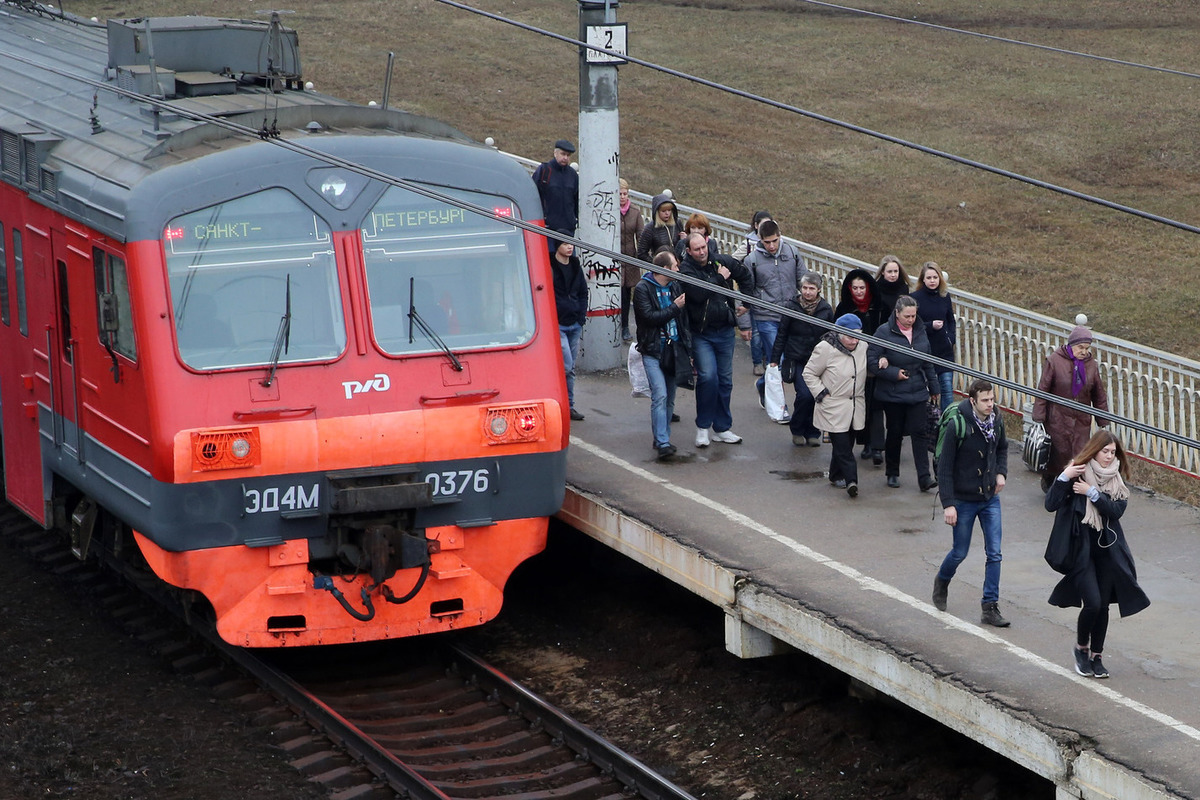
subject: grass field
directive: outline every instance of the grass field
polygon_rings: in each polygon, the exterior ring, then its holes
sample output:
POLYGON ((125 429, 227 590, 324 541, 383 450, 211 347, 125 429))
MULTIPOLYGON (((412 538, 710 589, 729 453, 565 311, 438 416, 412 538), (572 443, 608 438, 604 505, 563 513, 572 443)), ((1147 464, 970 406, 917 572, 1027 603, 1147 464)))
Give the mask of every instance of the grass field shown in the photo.
MULTIPOLYGON (((1066 319, 1085 311, 1097 330, 1200 359, 1200 237, 962 166, 631 65, 620 69, 622 173, 636 189, 654 193, 670 186, 683 202, 744 220, 757 208, 770 208, 790 235, 873 262, 894 251, 912 268, 932 258, 949 271, 952 285, 1066 319)), ((629 25, 630 54, 852 123, 1198 226, 1197 121, 1200 117, 1200 79, 1095 61, 824 8, 799 1, 640 0, 621 5, 617 18, 629 25)), ((397 54, 392 104, 450 122, 475 138, 494 137, 501 148, 541 160, 557 137, 577 138, 578 56, 570 46, 430 0, 294 0, 284 23, 299 29, 306 76, 324 91, 364 102, 381 97, 387 51, 397 54)), ((988 4, 964 0, 858 0, 872 10, 1019 40, 1200 73, 1200 4, 1169 0, 1062 0, 1052 3, 1017 0, 988 4)), ((69 2, 66 10, 103 17, 193 13, 258 18, 271 4, 226 1, 69 2)), ((569 0, 474 0, 477 7, 566 35, 578 32, 578 4, 569 0)))

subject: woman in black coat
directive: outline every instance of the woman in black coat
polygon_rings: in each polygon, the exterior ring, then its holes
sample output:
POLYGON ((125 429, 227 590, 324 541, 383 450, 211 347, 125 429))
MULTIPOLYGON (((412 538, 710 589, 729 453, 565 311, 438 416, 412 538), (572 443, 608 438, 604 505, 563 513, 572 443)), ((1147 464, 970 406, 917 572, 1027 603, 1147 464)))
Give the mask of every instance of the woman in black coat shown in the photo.
POLYGON ((874 398, 883 411, 886 423, 885 454, 885 468, 888 488, 899 488, 900 454, 903 437, 909 435, 920 490, 924 492, 939 485, 931 473, 926 431, 927 423, 927 403, 938 398, 939 387, 933 365, 915 355, 913 351, 930 354, 930 346, 924 327, 917 314, 916 301, 907 294, 898 298, 891 319, 876 330, 874 335, 894 344, 887 347, 872 343, 867 350, 867 372, 875 377, 874 398))
POLYGON ((1045 558, 1054 569, 1065 574, 1052 592, 1048 602, 1059 607, 1082 607, 1077 622, 1077 640, 1073 650, 1075 669, 1081 675, 1105 679, 1110 676, 1101 659, 1109 620, 1109 604, 1116 600, 1122 617, 1130 616, 1147 607, 1151 602, 1137 582, 1135 565, 1120 522, 1126 509, 1129 492, 1122 478, 1128 476, 1128 461, 1122 445, 1111 433, 1101 430, 1094 434, 1080 453, 1071 460, 1051 486, 1045 498, 1045 508, 1056 514, 1045 558))
MULTIPOLYGON (((865 269, 855 268, 846 275, 841 286, 841 298, 834 311, 835 318, 851 312, 862 322, 862 331, 873 334, 888 318, 891 312, 885 309, 877 291, 874 277, 865 269)), ((882 411, 874 399, 874 377, 867 377, 865 390, 866 410, 868 423, 866 428, 856 433, 856 442, 862 445, 861 459, 872 458, 875 467, 882 464, 885 433, 882 411)))

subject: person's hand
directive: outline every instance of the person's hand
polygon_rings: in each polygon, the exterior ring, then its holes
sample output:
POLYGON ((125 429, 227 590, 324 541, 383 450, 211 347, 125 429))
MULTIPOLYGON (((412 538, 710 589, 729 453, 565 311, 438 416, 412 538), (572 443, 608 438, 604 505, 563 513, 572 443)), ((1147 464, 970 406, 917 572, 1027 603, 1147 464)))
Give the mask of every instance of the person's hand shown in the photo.
POLYGON ((996 494, 998 494, 1003 490, 1006 485, 1006 477, 1003 475, 997 475, 996 480, 996 494))
POLYGON ((1086 465, 1071 462, 1063 470, 1062 474, 1067 476, 1069 480, 1074 480, 1082 476, 1086 469, 1086 465))
POLYGON ((738 329, 742 339, 747 342, 751 341, 752 337, 752 331, 748 329, 738 329))
POLYGON ((952 527, 956 525, 957 521, 957 511, 956 507, 952 505, 944 509, 944 523, 952 527))
POLYGON ((673 301, 674 304, 679 307, 683 307, 686 302, 686 294, 679 294, 673 301))
POLYGON ((909 379, 909 375, 907 370, 903 369, 898 369, 898 380, 903 381, 909 379))
POLYGON ((936 406, 940 406, 940 394, 931 394, 930 399, 931 404, 936 406))
POLYGON ((778 367, 778 363, 776 362, 772 362, 767 365, 769 367, 776 368, 778 367))
POLYGON ((735 314, 738 316, 741 316, 747 313, 748 311, 747 307, 743 305, 739 305, 735 310, 735 314))
POLYGON ((724 265, 720 265, 717 270, 717 272, 723 279, 727 280, 730 278, 731 274, 730 270, 724 265))
POLYGON ((881 369, 886 369, 889 365, 888 359, 885 357, 880 357, 878 364, 878 369, 883 370, 881 369))
POLYGON ((941 330, 944 326, 944 321, 940 320, 935 320, 931 323, 934 330, 941 330))

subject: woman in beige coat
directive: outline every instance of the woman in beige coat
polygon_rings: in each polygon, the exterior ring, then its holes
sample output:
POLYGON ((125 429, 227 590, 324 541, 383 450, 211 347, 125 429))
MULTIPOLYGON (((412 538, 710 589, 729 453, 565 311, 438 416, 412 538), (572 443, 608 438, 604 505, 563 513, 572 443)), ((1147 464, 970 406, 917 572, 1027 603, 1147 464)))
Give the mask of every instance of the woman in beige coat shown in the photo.
MULTIPOLYGON (((816 345, 803 370, 803 378, 816 403, 812 420, 816 428, 828 432, 832 446, 829 479, 834 487, 845 488, 851 499, 858 496, 857 463, 853 453, 855 432, 864 429, 866 421, 866 401, 864 391, 866 379, 866 346, 851 334, 829 331, 816 345)), ((860 331, 863 325, 855 314, 843 314, 834 324, 851 331, 860 331)))

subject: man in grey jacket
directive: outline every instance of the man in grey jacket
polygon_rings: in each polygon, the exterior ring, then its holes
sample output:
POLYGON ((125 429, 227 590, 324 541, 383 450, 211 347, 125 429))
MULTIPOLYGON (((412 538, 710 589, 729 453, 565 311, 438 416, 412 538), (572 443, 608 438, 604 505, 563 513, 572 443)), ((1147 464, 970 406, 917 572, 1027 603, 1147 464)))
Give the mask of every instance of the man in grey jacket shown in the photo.
MULTIPOLYGON (((779 305, 796 298, 799 292, 800 278, 806 271, 801 258, 796 249, 782 240, 779 225, 773 220, 769 219, 762 222, 759 228, 759 240, 751 253, 746 256, 743 263, 753 276, 757 298, 779 305)), ((755 307, 751 309, 752 328, 761 339, 763 352, 769 356, 772 352, 782 316, 777 312, 755 307)), ((763 381, 759 378, 760 390, 763 381)))

